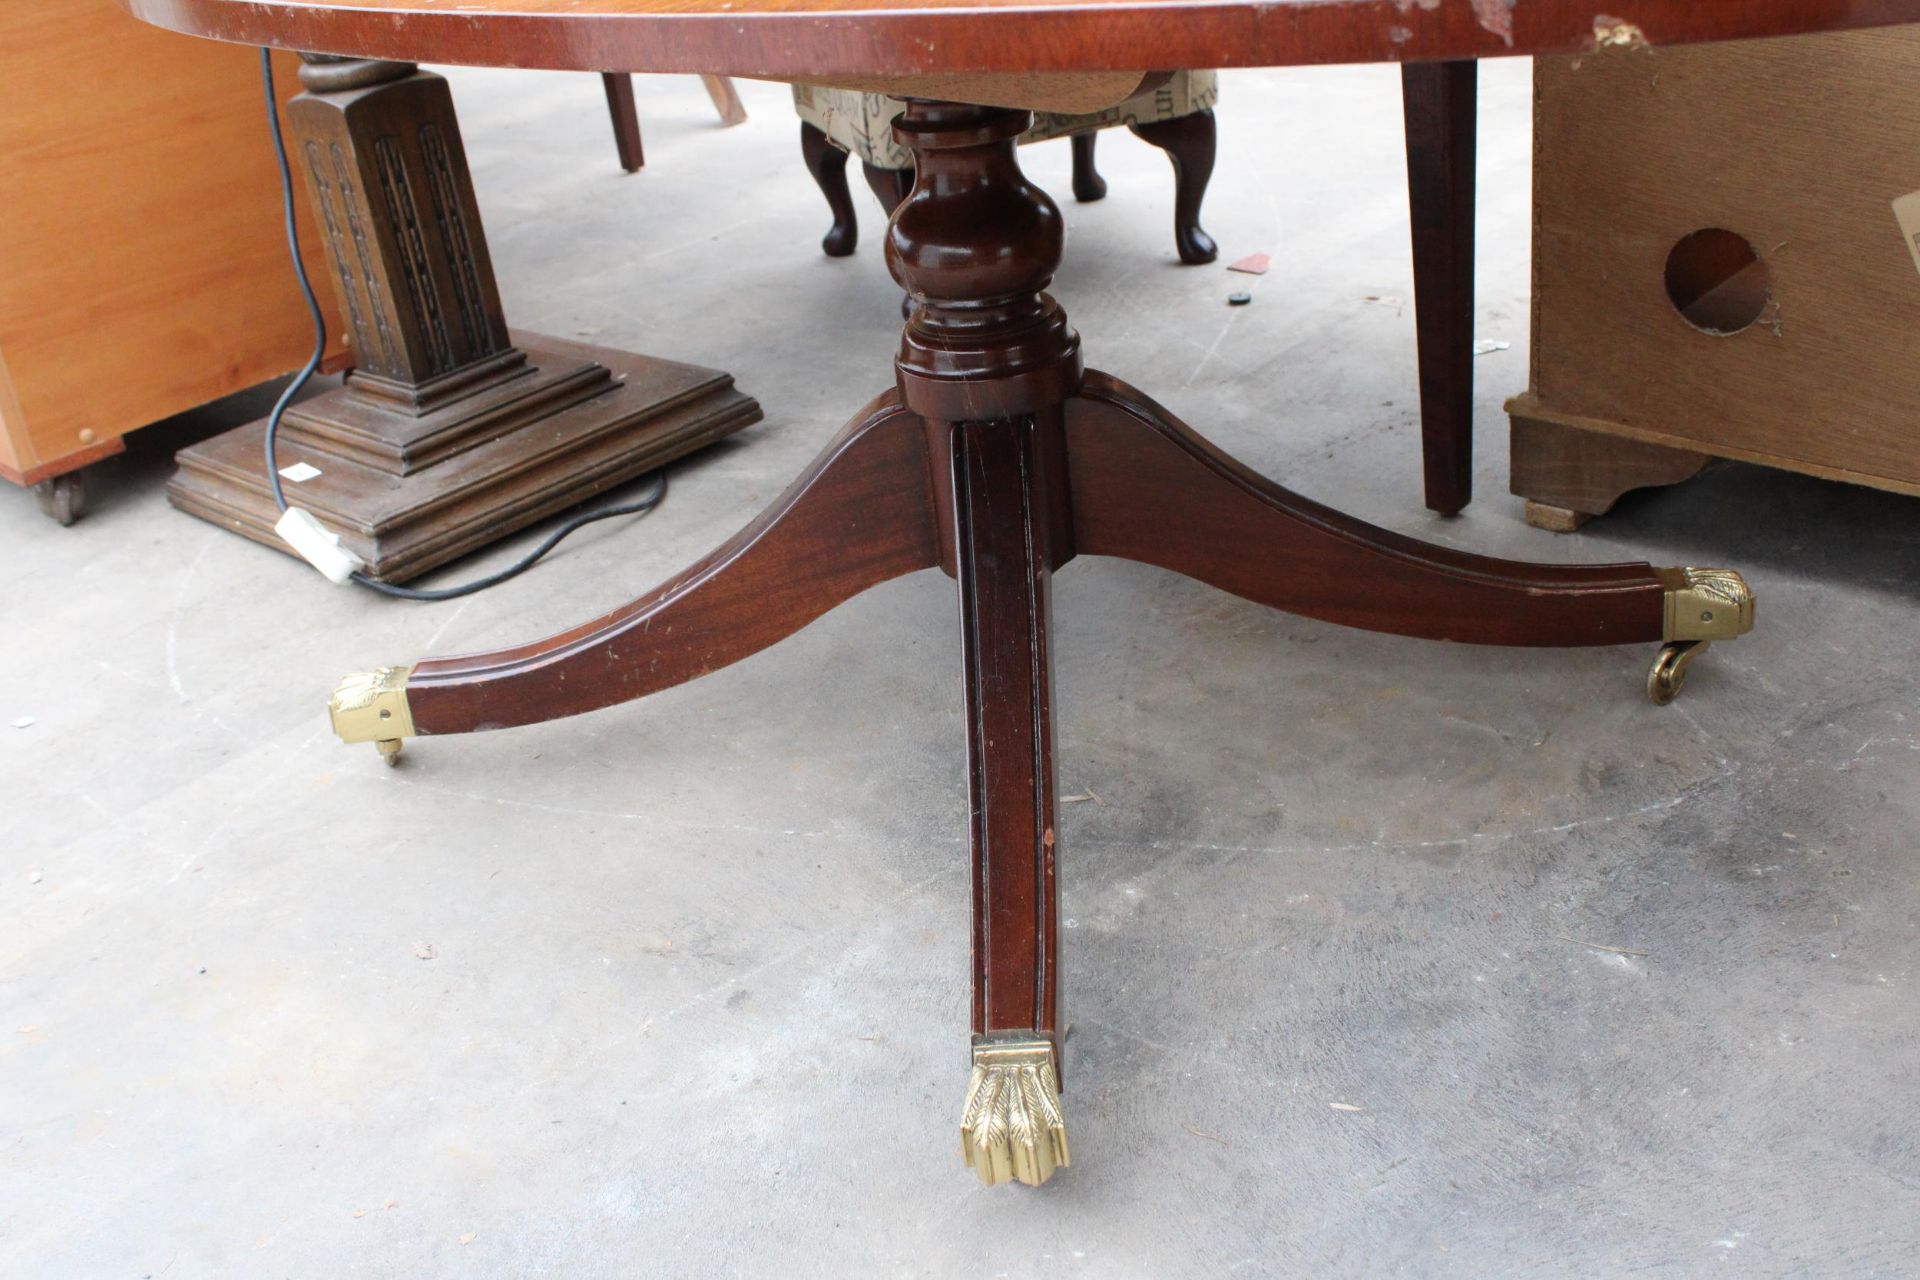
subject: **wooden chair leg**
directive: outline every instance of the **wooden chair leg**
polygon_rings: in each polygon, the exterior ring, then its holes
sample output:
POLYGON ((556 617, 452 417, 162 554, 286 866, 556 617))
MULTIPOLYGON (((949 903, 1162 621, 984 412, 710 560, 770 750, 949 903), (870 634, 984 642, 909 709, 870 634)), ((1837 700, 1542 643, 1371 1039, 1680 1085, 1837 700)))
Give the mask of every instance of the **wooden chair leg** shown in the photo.
POLYGON ((894 211, 912 190, 915 172, 911 167, 900 169, 887 169, 862 161, 862 171, 868 186, 880 203, 886 216, 890 219, 894 211))
POLYGON ((1176 178, 1175 228, 1176 244, 1182 262, 1195 266, 1214 261, 1219 251, 1211 236, 1200 225, 1200 210, 1213 171, 1216 148, 1216 122, 1211 108, 1171 119, 1129 126, 1135 135, 1169 154, 1176 178))
POLYGON ((602 78, 611 118, 620 164, 626 173, 635 173, 645 165, 636 104, 630 74, 603 73, 602 78))
POLYGON ((720 116, 723 126, 730 127, 743 123, 749 118, 731 77, 717 75, 703 74, 699 77, 709 97, 720 116))
POLYGON ((1072 170, 1071 189, 1076 200, 1080 202, 1095 202, 1104 198, 1108 191, 1107 183, 1097 170, 1096 159, 1097 131, 1071 135, 1070 141, 1072 150, 1072 170))
POLYGON ((1412 235, 1426 502, 1431 509, 1446 515, 1458 514, 1471 500, 1473 456, 1473 361, 1477 83, 1477 63, 1465 62, 1406 64, 1403 68, 1403 93, 1412 235))
POLYGON ((450 734, 544 722, 629 701, 726 667, 775 643, 852 597, 884 581, 941 563, 941 533, 931 504, 926 437, 921 421, 901 409, 896 391, 875 400, 765 513, 707 558, 621 609, 540 642, 476 655, 421 661, 404 677, 402 698, 412 734, 450 734))
MULTIPOLYGON (((864 176, 871 190, 882 206, 884 213, 890 220, 894 212, 911 191, 914 184, 915 171, 911 168, 887 169, 863 161, 862 166, 864 176)), ((902 295, 901 314, 904 319, 911 313, 912 303, 910 296, 902 295)))
POLYGON ((837 257, 851 255, 857 246, 858 224, 846 177, 848 153, 833 145, 821 129, 803 120, 800 125, 802 152, 806 165, 828 202, 834 221, 821 243, 826 256, 837 257))

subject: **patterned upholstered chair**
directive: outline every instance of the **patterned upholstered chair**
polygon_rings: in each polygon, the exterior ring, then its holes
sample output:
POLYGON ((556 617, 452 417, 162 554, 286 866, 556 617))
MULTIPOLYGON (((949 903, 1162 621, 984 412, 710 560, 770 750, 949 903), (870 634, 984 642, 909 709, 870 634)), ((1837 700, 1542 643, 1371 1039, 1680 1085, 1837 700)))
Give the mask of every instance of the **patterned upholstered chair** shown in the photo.
MULTIPOLYGON (((1217 255, 1217 246, 1199 224, 1200 207, 1215 163, 1215 128, 1212 109, 1219 92, 1214 71, 1178 71, 1114 107, 1096 113, 1076 115, 1035 112, 1033 126, 1021 139, 1022 144, 1069 136, 1073 147, 1073 195, 1082 202, 1102 199, 1107 186, 1094 167, 1096 132, 1124 124, 1137 136, 1169 153, 1175 173, 1175 240, 1183 263, 1210 263, 1217 255)), ((859 157, 868 184, 889 214, 912 188, 912 154, 892 137, 892 123, 906 109, 904 101, 877 93, 796 84, 794 94, 806 164, 828 200, 835 221, 822 243, 829 257, 853 253, 859 233, 845 172, 848 155, 859 157)))

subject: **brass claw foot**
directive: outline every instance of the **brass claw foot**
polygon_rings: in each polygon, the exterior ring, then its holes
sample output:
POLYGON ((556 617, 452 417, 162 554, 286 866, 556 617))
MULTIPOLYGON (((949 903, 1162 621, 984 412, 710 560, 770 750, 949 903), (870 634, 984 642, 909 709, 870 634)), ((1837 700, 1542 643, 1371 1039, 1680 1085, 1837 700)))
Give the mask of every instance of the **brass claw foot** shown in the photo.
POLYGON ((1663 637, 1666 642, 1649 672, 1647 688, 1650 699, 1659 706, 1671 703, 1683 689, 1689 665, 1716 641, 1735 638, 1753 630, 1756 603, 1752 590, 1738 573, 1731 570, 1678 568, 1658 571, 1667 588, 1664 605, 1663 637))
POLYGON ((973 1066, 961 1125, 964 1160, 988 1187, 1015 1180, 1031 1186, 1041 1185, 1070 1160, 1052 1044, 1045 1039, 1018 1032, 1013 1036, 982 1038, 972 1047, 973 1066))
POLYGON ((373 741, 387 766, 398 765, 403 739, 414 735, 414 728, 404 690, 411 667, 385 667, 372 672, 349 675, 338 684, 330 699, 329 711, 334 731, 347 744, 373 741))

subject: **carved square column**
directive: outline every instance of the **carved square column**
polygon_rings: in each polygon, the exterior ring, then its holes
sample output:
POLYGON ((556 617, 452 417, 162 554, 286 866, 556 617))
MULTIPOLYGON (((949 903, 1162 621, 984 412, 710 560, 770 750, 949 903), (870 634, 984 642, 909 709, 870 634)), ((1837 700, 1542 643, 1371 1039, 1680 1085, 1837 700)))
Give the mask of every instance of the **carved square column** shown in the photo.
MULTIPOLYGON (((402 582, 759 420, 761 409, 722 372, 511 331, 503 313, 449 89, 445 79, 409 64, 312 57, 301 73, 306 90, 287 107, 289 158, 304 179, 354 349, 355 367, 342 388, 291 407, 278 434, 278 463, 309 478, 284 484, 289 502, 312 511, 383 580, 402 582)), ((177 506, 290 554, 271 528, 278 516, 264 472, 264 423, 255 423, 183 451, 168 496, 177 506)))

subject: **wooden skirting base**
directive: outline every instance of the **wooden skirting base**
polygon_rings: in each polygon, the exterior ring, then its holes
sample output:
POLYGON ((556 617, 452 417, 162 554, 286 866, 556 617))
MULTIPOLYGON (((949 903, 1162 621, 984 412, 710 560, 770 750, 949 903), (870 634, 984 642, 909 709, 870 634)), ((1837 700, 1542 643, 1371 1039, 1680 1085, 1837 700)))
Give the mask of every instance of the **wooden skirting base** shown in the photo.
MULTIPOLYGON (((292 407, 283 420, 276 449, 282 470, 304 462, 320 473, 302 481, 282 480, 288 501, 312 512, 367 564, 369 575, 391 583, 406 581, 757 422, 762 409, 723 372, 515 331, 513 353, 471 386, 437 389, 418 407, 388 393, 374 380, 356 381, 292 407)), ((266 481, 263 420, 183 450, 167 494, 175 507, 292 555, 272 529, 279 514, 266 481)))
POLYGON ((1573 532, 1594 517, 1607 514, 1624 495, 1636 489, 1677 485, 1699 474, 1711 456, 1593 428, 1607 425, 1554 413, 1530 391, 1507 402, 1510 419, 1510 491, 1526 500, 1526 520, 1532 526, 1554 532, 1573 532))

